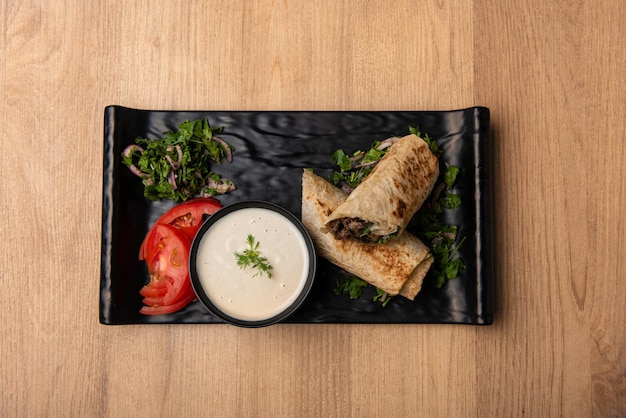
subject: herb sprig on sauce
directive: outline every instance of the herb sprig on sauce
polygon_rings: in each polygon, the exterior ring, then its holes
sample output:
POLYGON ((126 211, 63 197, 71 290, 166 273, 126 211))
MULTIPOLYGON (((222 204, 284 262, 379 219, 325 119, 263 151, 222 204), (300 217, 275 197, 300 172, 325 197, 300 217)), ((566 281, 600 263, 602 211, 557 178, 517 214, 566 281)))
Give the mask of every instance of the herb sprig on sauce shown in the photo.
POLYGON ((261 255, 259 248, 260 242, 256 241, 253 235, 249 234, 246 240, 248 247, 241 253, 236 252, 235 256, 238 266, 242 269, 249 267, 251 267, 257 270, 253 277, 260 275, 266 274, 268 278, 272 278, 272 267, 267 257, 261 255))

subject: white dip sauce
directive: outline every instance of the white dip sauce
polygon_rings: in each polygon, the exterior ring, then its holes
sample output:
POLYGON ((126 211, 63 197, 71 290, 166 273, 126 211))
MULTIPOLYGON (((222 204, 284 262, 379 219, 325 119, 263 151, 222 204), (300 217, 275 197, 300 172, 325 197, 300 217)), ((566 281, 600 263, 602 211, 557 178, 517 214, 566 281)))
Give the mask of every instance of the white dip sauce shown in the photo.
POLYGON ((199 280, 206 294, 216 307, 234 318, 253 321, 268 319, 280 313, 290 306, 302 291, 308 274, 310 261, 305 242, 300 232, 288 219, 272 210, 261 208, 245 208, 230 213, 216 221, 201 240, 199 244, 196 264, 199 280), (261 274, 251 266, 241 269, 237 264, 235 253, 241 253, 248 248, 247 238, 250 233, 258 243, 260 255, 267 258, 272 267, 270 279, 266 274, 261 274))

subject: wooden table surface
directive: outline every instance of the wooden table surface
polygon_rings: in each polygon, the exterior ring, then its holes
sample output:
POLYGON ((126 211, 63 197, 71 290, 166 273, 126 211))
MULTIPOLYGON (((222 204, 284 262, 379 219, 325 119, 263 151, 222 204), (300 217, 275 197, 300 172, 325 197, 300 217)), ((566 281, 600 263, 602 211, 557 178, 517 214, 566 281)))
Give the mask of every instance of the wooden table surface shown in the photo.
POLYGON ((1 417, 100 416, 395 417, 626 416, 626 215, 626 35, 626 2, 619 0, 591 1, 498 0, 358 1, 325 0, 289 1, 151 1, 5 0, 0 3, 0 205, 1 290, 0 413, 1 417), (491 108, 494 203, 495 276, 495 320, 492 326, 424 325, 282 325, 252 330, 223 325, 105 326, 98 322, 102 196, 104 106, 112 104, 148 109, 257 110, 449 110, 479 105, 491 108))

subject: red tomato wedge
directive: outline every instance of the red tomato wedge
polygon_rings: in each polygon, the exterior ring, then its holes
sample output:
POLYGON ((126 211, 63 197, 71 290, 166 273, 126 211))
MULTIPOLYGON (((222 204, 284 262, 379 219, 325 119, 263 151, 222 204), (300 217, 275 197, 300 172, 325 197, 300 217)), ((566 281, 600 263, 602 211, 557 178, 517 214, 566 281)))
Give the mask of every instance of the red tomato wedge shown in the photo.
POLYGON ((146 239, 147 245, 144 250, 145 258, 151 278, 149 283, 139 291, 144 297, 144 303, 153 309, 142 309, 142 313, 150 315, 174 312, 169 309, 155 309, 176 306, 180 309, 196 298, 191 285, 187 265, 191 243, 185 234, 173 226, 166 224, 155 224, 150 230, 146 239), (182 306, 178 306, 183 302, 185 302, 182 306))
POLYGON ((193 295, 189 295, 185 298, 176 303, 171 305, 161 306, 145 306, 140 309, 140 313, 147 315, 154 315, 167 314, 175 312, 181 309, 187 305, 195 299, 195 294, 193 295))
POLYGON ((144 297, 144 298, 164 296, 167 291, 167 287, 158 288, 153 286, 147 285, 146 285, 139 291, 140 295, 144 297))
POLYGON ((144 305, 139 312, 146 315, 156 315, 172 313, 181 309, 196 299, 189 277, 188 265, 189 253, 192 241, 204 221, 204 216, 213 214, 223 206, 218 201, 211 198, 196 198, 173 207, 160 217, 150 229, 141 244, 139 258, 146 261, 151 281, 140 290, 144 305))
MULTIPOLYGON (((204 221, 204 216, 213 214, 222 207, 218 200, 211 198, 195 198, 175 206, 170 209, 157 220, 154 225, 163 224, 168 224, 180 230, 192 241, 204 221)), ((152 244, 145 242, 150 236, 150 230, 141 245, 139 255, 140 260, 145 260, 145 248, 152 244)))

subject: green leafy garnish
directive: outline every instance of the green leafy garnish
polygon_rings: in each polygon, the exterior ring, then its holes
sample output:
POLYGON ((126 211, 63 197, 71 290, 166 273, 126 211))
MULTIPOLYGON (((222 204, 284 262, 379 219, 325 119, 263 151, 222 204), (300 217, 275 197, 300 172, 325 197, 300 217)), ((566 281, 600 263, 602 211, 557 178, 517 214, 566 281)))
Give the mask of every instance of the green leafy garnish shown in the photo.
POLYGON ((340 186, 344 183, 348 188, 352 189, 362 182, 365 177, 372 171, 375 165, 386 153, 390 145, 390 142, 384 143, 384 141, 375 141, 367 151, 358 151, 349 156, 341 149, 335 151, 332 155, 333 162, 338 166, 340 171, 334 173, 330 176, 329 180, 333 185, 340 186))
POLYGON ((223 160, 232 161, 233 148, 222 139, 214 135, 215 132, 221 132, 222 128, 212 128, 206 118, 193 121, 186 121, 180 124, 177 131, 166 131, 160 139, 136 138, 135 143, 127 147, 122 154, 122 161, 133 173, 141 178, 144 186, 144 196, 151 200, 166 198, 176 201, 184 201, 198 194, 205 197, 227 193, 235 188, 234 183, 209 169, 213 163, 221 164, 223 160))
POLYGON ((363 288, 367 287, 369 284, 364 280, 356 276, 348 276, 342 280, 336 279, 336 287, 334 288, 334 292, 337 296, 343 293, 348 293, 350 299, 357 299, 361 296, 363 288))
POLYGON ((444 182, 448 188, 452 187, 456 181, 456 179, 460 170, 460 168, 456 166, 448 166, 443 176, 444 182))
POLYGON ((248 248, 241 253, 236 252, 235 255, 237 261, 237 265, 242 269, 246 268, 250 266, 258 271, 252 276, 254 277, 265 274, 270 278, 272 277, 271 271, 272 267, 268 259, 260 254, 259 248, 260 242, 255 242, 254 235, 248 234, 246 241, 248 248))
POLYGON ((441 202, 441 203, 446 209, 450 209, 452 210, 458 208, 461 204, 461 199, 459 195, 451 193, 447 193, 441 202))
POLYGON ((376 288, 376 294, 373 299, 374 302, 380 302, 384 308, 385 307, 388 306, 387 305, 391 300, 393 296, 392 296, 388 293, 378 288, 376 288))
POLYGON ((438 156, 442 154, 443 152, 436 141, 434 140, 427 134, 422 135, 422 134, 419 129, 419 127, 409 127, 409 132, 423 139, 428 145, 432 153, 438 156))
MULTIPOLYGON (((350 275, 341 279, 337 279, 335 288, 333 290, 336 295, 340 295, 346 292, 351 300, 359 299, 362 295, 364 290, 370 286, 368 282, 354 275, 350 275)), ((392 298, 388 293, 376 287, 376 292, 372 299, 372 301, 381 303, 384 308, 389 303, 392 298)))
POLYGON ((443 171, 438 182, 435 186, 433 192, 427 201, 412 219, 410 227, 421 240, 429 245, 433 255, 434 261, 428 273, 429 278, 434 287, 440 288, 449 280, 456 278, 465 271, 465 265, 459 255, 459 249, 466 237, 463 237, 457 245, 458 227, 454 225, 448 225, 442 221, 444 210, 453 210, 461 206, 461 197, 449 191, 454 185, 460 171, 458 166, 447 166, 443 171))
POLYGON ((458 251, 463 241, 454 246, 454 239, 445 237, 440 241, 430 245, 433 252, 434 262, 429 273, 430 278, 433 285, 438 288, 442 287, 447 281, 455 278, 465 270, 465 265, 458 256, 458 251))
POLYGON ((352 168, 352 164, 349 158, 344 152, 344 151, 340 149, 341 150, 336 150, 332 155, 333 162, 337 165, 338 165, 342 172, 343 171, 347 171, 351 169, 352 168))

